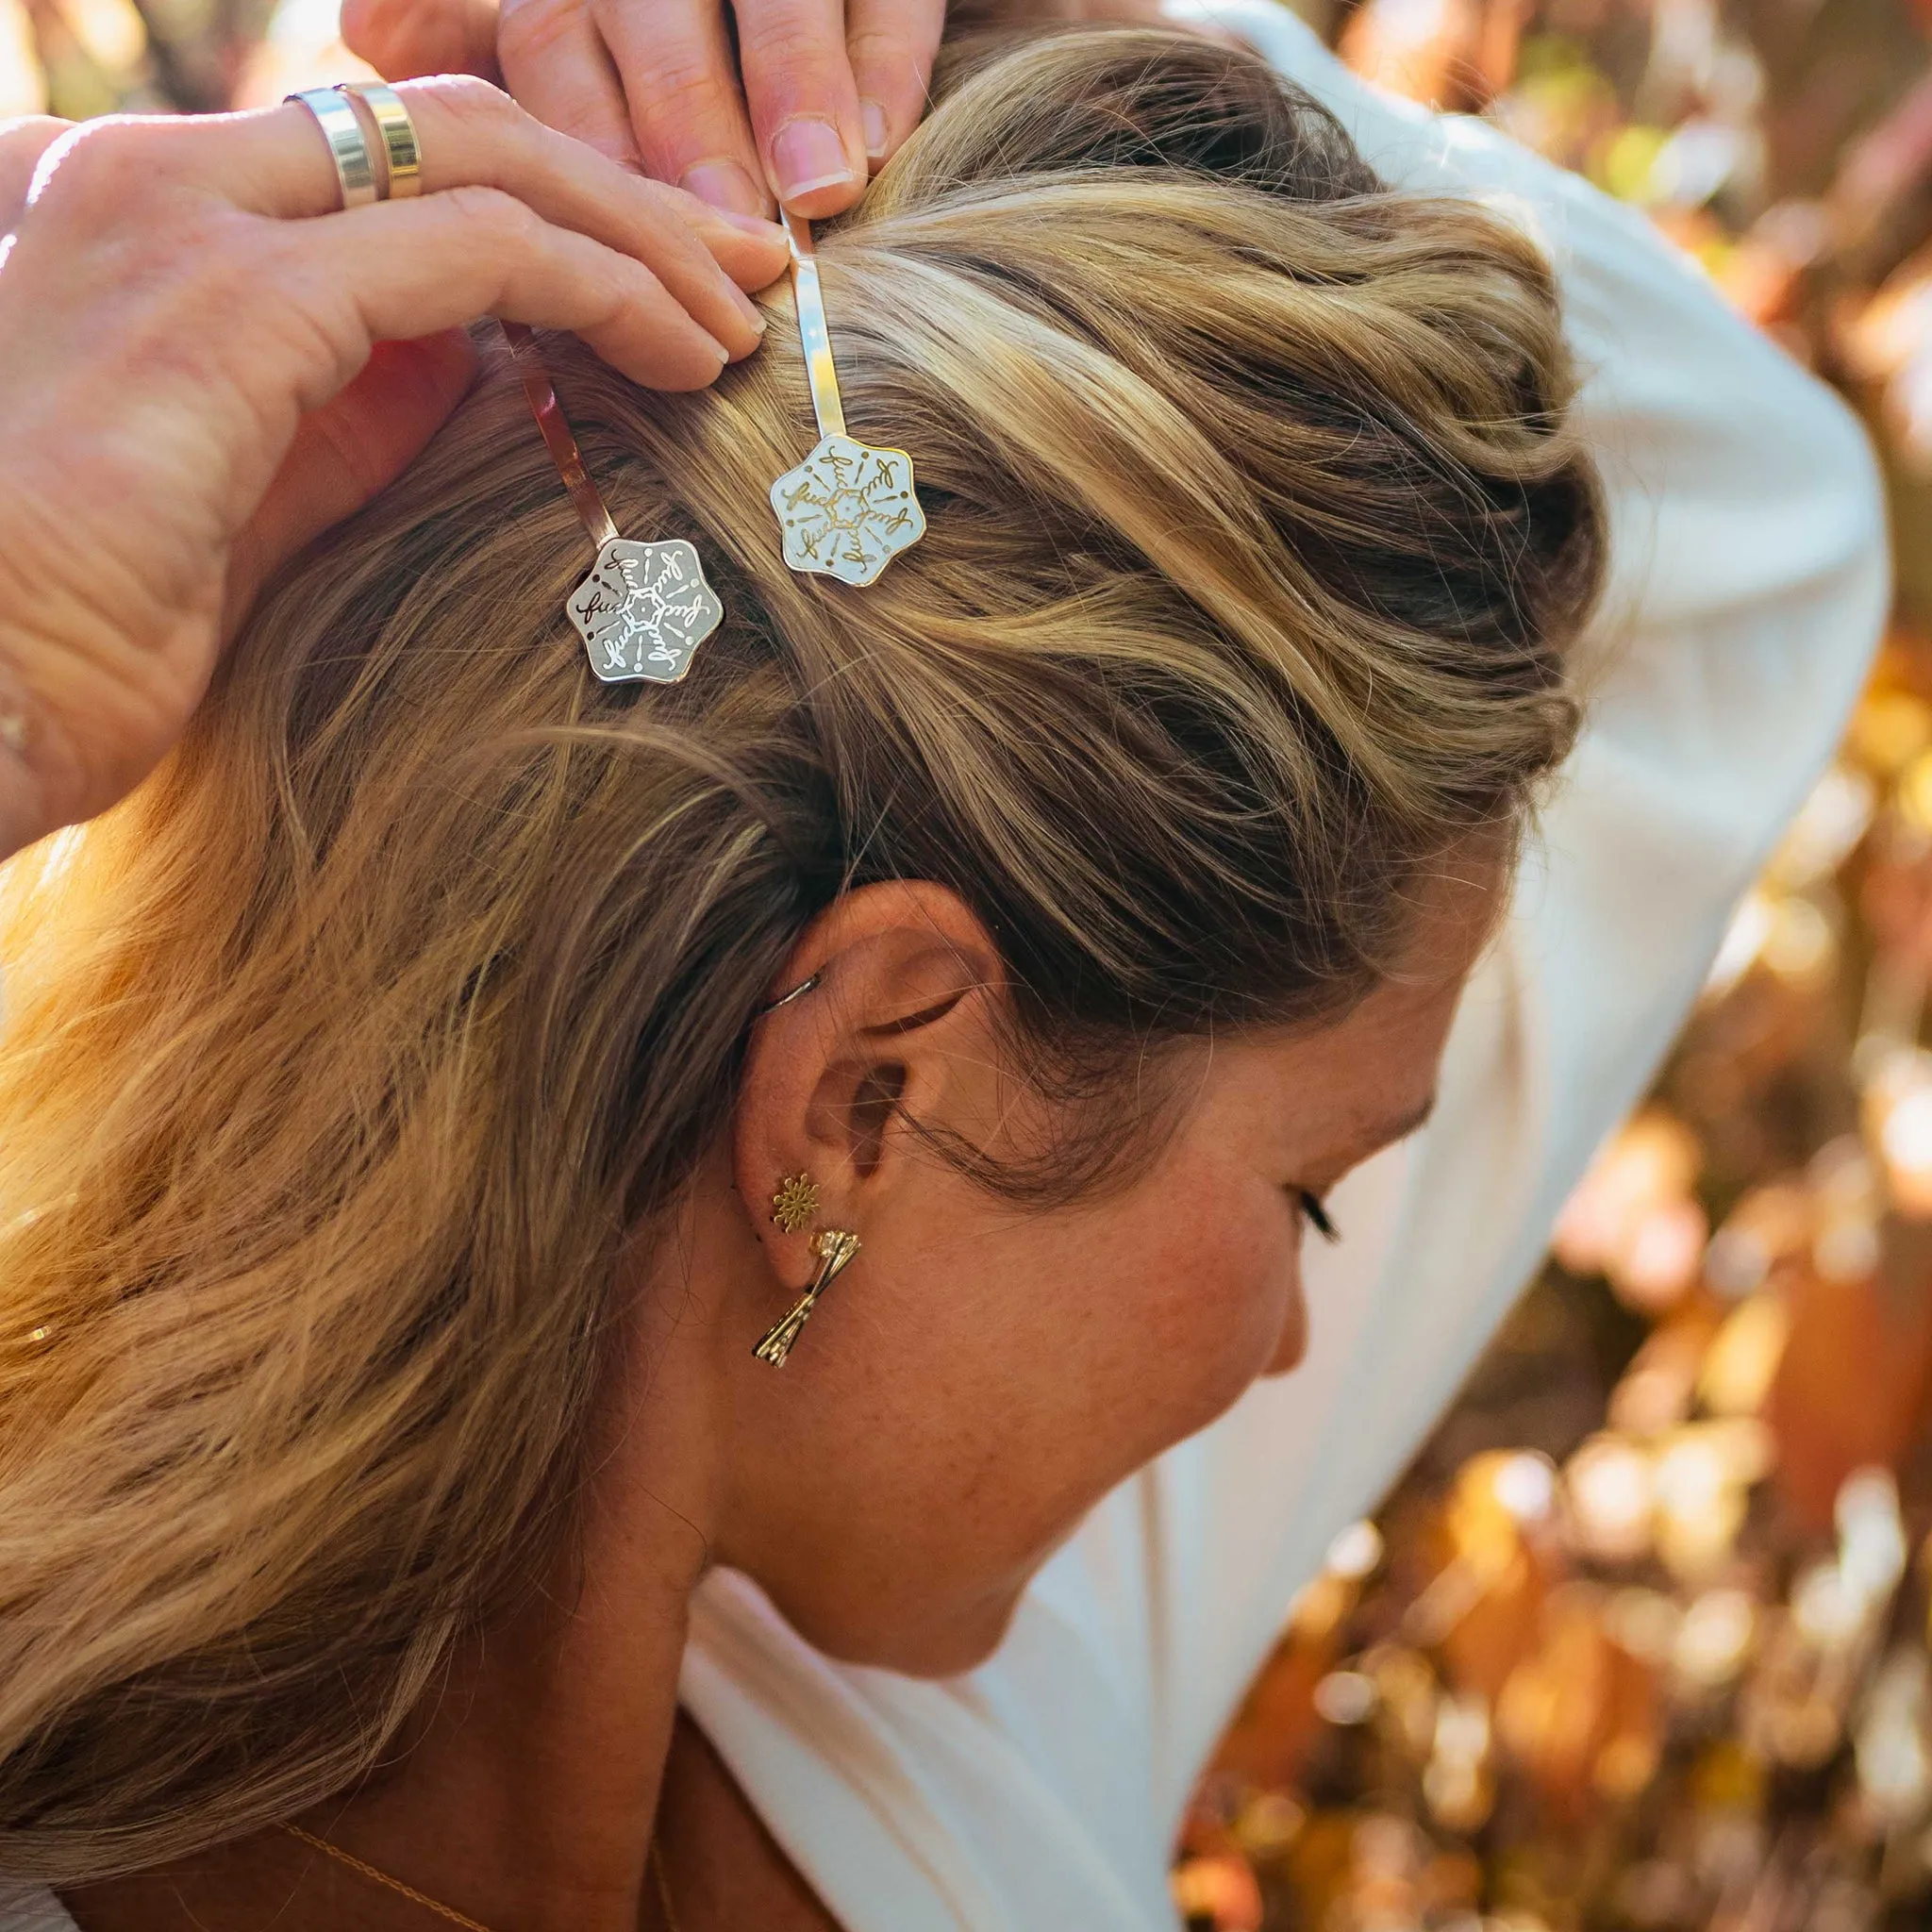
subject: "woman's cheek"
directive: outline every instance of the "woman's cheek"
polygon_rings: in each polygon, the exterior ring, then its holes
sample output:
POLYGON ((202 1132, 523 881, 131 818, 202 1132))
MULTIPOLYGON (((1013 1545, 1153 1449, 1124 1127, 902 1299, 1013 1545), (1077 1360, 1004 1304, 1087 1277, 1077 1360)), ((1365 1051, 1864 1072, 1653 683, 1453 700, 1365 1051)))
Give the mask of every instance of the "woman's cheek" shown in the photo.
POLYGON ((1179 1372, 1186 1388, 1177 1390, 1190 1411, 1183 1435, 1204 1425, 1226 1409, 1257 1378, 1275 1366, 1287 1343, 1299 1354, 1306 1328, 1299 1281, 1299 1241, 1295 1219, 1274 1189, 1220 1187, 1212 1190, 1216 1211, 1202 1215, 1187 1261, 1175 1273, 1158 1324, 1158 1345, 1169 1377, 1179 1372))

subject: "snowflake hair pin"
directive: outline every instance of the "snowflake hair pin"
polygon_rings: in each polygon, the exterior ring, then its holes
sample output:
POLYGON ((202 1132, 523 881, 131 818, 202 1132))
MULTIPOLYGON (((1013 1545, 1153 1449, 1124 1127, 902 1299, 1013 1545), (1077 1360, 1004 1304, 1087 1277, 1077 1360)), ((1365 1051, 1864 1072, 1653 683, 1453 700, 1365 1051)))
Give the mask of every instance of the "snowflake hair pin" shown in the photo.
POLYGON ((643 680, 672 684, 684 677, 696 648, 717 626, 723 616, 723 604, 707 581, 695 547, 683 540, 655 542, 631 541, 613 536, 602 545, 595 568, 567 602, 568 613, 585 641, 593 673, 604 681, 643 680))
POLYGON ((872 583, 896 555, 920 540, 926 526, 915 491, 911 458, 902 449, 869 445, 847 435, 831 350, 820 278, 808 223, 786 212, 794 300, 820 440, 808 457, 772 484, 770 497, 779 523, 784 559, 794 572, 829 575, 856 587, 872 583))
POLYGON ((622 539, 587 469, 529 330, 516 324, 501 324, 536 419, 564 484, 597 551, 596 566, 567 600, 567 612, 583 641, 593 674, 603 682, 646 681, 668 684, 683 679, 698 646, 716 629, 724 615, 724 605, 706 578, 696 549, 687 541, 640 541, 622 539))

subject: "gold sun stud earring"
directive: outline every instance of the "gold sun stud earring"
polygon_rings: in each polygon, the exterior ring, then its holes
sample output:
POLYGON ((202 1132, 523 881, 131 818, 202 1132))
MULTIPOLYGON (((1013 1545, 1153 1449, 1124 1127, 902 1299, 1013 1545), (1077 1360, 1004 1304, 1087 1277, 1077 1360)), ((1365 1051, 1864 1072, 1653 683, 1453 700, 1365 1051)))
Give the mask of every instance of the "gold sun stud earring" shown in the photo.
POLYGON ((855 587, 872 583, 897 555, 924 536, 926 525, 915 491, 912 460, 903 448, 873 446, 847 435, 809 224, 788 211, 785 218, 791 248, 791 274, 801 339, 820 440, 807 458, 771 485, 770 498, 780 525, 783 558, 795 573, 827 575, 855 587))
POLYGON ((818 1188, 806 1172, 782 1178, 773 1197, 772 1221, 786 1234, 795 1234, 809 1224, 817 1212, 820 1199, 818 1188))
POLYGON ((754 1351, 756 1357, 778 1369, 783 1367, 799 1334, 824 1291, 858 1252, 861 1243, 856 1233, 835 1229, 822 1229, 812 1238, 811 1248, 820 1260, 819 1272, 799 1300, 763 1337, 754 1351))

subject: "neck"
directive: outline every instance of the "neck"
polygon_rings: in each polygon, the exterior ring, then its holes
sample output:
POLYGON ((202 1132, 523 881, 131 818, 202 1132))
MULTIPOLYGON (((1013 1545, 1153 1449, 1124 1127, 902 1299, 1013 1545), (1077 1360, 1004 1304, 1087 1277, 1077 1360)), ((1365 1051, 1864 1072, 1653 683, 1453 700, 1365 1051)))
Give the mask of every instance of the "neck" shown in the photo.
MULTIPOLYGON (((697 1564, 638 1564, 622 1579, 588 1562, 570 1598, 545 1599, 462 1650, 403 1769, 343 1804, 327 1806, 305 1822, 332 1841, 501 1932, 635 1932, 649 1881, 648 1856, 675 1711, 678 1674, 697 1564)), ((657 1524, 667 1543, 692 1544, 689 1527, 668 1520, 657 1524)))
MULTIPOLYGON (((308 1831, 496 1932, 627 1932, 655 1923, 649 1857, 673 1726, 691 1595, 707 1564, 721 1505, 712 1311, 682 1270, 661 1296, 641 1286, 600 1393, 575 1527, 543 1587, 517 1610, 462 1644, 417 1708, 390 1768, 296 1821, 308 1831)), ((69 1892, 66 1901, 85 1932, 160 1932, 160 1928, 274 1923, 285 1932, 430 1932, 424 1908, 275 1830, 158 1871, 69 1892)))
POLYGON ((326 1807, 305 1822, 339 1844, 502 1932, 635 1932, 650 1884, 648 1858, 676 1702, 690 1597, 705 1567, 719 1499, 703 1445, 710 1437, 707 1324, 685 1304, 677 1331, 646 1318, 630 1324, 629 1358, 610 1365, 614 1390, 599 1406, 608 1440, 592 1441, 577 1528, 547 1586, 518 1612, 463 1647, 441 1690, 429 1697, 403 1768, 343 1805, 326 1807))

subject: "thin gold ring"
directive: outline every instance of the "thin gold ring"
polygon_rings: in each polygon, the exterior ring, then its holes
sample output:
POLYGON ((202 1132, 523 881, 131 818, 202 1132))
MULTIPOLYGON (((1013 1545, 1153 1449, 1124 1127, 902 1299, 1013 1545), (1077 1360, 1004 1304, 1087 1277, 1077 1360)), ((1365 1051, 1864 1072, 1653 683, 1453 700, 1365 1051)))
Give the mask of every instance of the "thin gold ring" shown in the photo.
POLYGON ((387 170, 382 199, 412 198, 423 192, 421 143, 414 124, 406 105, 392 88, 382 82, 349 82, 337 84, 336 92, 355 95, 367 106, 381 137, 387 170))
POLYGON ((331 89, 317 88, 288 94, 284 100, 299 103, 308 110, 323 133, 338 180, 343 210, 368 205, 381 199, 370 148, 359 119, 353 107, 331 89))

